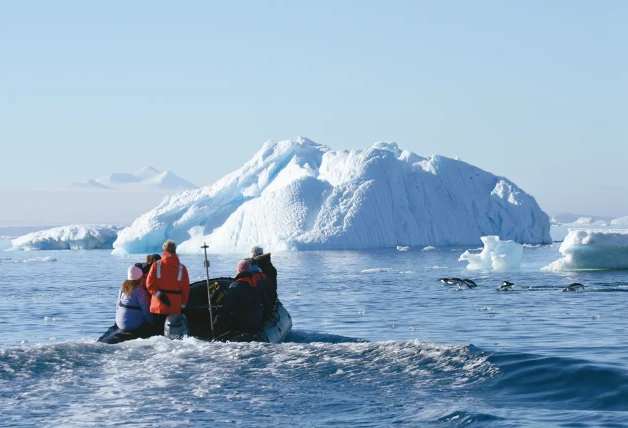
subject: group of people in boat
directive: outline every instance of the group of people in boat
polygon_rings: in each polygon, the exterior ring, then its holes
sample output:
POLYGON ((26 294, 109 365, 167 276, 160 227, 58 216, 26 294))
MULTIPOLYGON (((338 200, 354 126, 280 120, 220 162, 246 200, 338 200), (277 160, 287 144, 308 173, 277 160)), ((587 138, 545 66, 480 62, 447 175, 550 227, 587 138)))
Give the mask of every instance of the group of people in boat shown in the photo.
MULTIPOLYGON (((179 315, 183 313, 190 297, 190 282, 187 269, 180 261, 176 253, 176 243, 168 239, 163 245, 163 255, 148 255, 144 263, 138 263, 128 268, 127 278, 122 284, 119 292, 116 310, 116 327, 145 338, 163 333, 165 320, 170 315, 179 315)), ((215 322, 220 325, 220 330, 256 333, 271 313, 277 300, 277 272, 271 261, 269 253, 264 253, 263 248, 256 246, 251 249, 250 257, 239 261, 235 271, 235 278, 229 286, 218 286, 213 291, 211 304, 216 305, 215 322)))

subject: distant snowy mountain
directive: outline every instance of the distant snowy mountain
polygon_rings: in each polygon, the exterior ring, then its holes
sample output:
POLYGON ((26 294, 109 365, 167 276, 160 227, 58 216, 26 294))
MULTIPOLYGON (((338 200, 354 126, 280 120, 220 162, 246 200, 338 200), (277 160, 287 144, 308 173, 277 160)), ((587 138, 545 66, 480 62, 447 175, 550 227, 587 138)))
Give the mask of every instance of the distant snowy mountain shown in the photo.
POLYGON ((112 187, 102 184, 92 179, 83 182, 73 183, 72 186, 77 188, 86 189, 113 189, 112 187))
POLYGON ((558 213, 552 215, 550 220, 552 224, 559 225, 604 225, 608 223, 614 218, 609 216, 594 216, 578 214, 568 213, 558 213))
POLYGON ((171 171, 166 171, 162 172, 150 166, 147 166, 133 173, 113 173, 105 175, 95 179, 91 179, 83 182, 73 183, 73 188, 108 190, 114 189, 139 191, 140 190, 186 190, 199 188, 196 185, 179 177, 171 171))
POLYGON ((197 252, 204 241, 216 252, 243 252, 255 244, 261 244, 266 251, 393 248, 400 246, 422 247, 466 244, 479 245, 481 236, 495 235, 505 240, 534 244, 551 243, 549 219, 533 198, 507 179, 496 176, 464 162, 436 155, 426 158, 401 149, 394 143, 378 143, 366 150, 336 151, 304 138, 268 143, 241 168, 227 175, 211 186, 184 192, 165 198, 159 206, 135 220, 132 226, 121 231, 114 245, 116 252, 150 252, 159 249, 165 237, 173 239, 179 244, 178 252, 197 252))

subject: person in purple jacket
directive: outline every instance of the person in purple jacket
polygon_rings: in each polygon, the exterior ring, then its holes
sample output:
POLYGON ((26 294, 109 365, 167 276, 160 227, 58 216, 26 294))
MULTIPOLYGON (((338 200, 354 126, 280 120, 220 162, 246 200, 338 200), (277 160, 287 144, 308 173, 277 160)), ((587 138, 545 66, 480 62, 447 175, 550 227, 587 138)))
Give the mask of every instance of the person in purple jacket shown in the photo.
POLYGON ((132 266, 128 268, 127 279, 122 283, 118 299, 116 311, 116 324, 121 330, 131 331, 141 329, 151 330, 155 328, 152 325, 153 318, 150 312, 150 297, 146 289, 140 285, 143 274, 142 269, 136 266, 132 266))

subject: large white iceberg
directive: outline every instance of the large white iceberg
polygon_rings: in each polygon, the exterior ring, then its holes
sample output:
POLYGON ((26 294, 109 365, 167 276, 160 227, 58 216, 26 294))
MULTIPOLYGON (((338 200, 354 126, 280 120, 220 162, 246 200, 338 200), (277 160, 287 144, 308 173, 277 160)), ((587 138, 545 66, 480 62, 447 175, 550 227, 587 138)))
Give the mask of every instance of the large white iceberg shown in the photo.
POLYGON ((132 225, 121 232, 114 246, 116 252, 142 253, 156 251, 167 237, 179 244, 179 252, 198 252, 204 241, 216 252, 242 252, 259 243, 267 251, 296 250, 361 249, 479 244, 481 235, 496 235, 522 243, 551 243, 549 219, 533 198, 507 179, 496 176, 464 162, 437 155, 427 158, 399 149, 396 143, 378 143, 366 150, 337 151, 303 138, 278 142, 268 142, 243 166, 210 186, 180 193, 164 199, 158 207, 136 219, 132 225))
POLYGON ((11 250, 57 250, 98 249, 110 249, 118 234, 118 227, 107 225, 70 225, 66 226, 57 227, 24 235, 12 240, 12 246, 11 250))
POLYGON ((548 271, 560 271, 602 269, 628 269, 628 230, 606 230, 570 230, 559 249, 562 257, 541 269, 548 271))
POLYGON ((459 261, 468 261, 467 269, 472 270, 515 270, 519 268, 521 262, 523 251, 523 246, 513 241, 501 241, 498 236, 485 236, 481 238, 484 246, 480 254, 471 253, 467 250, 460 256, 459 261))
POLYGON ((617 218, 612 220, 610 223, 611 225, 615 225, 628 226, 628 216, 624 216, 624 217, 617 218))

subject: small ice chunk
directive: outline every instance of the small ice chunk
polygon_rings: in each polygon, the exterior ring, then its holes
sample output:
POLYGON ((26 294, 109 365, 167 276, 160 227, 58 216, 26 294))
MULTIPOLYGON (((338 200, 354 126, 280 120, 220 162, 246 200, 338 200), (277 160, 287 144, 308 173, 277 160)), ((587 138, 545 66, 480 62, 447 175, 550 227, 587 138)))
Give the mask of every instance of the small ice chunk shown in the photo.
POLYGON ((472 270, 507 270, 518 269, 520 265, 523 252, 523 246, 513 241, 501 241, 498 236, 485 236, 480 238, 485 245, 480 254, 472 254, 467 250, 460 256, 459 261, 468 261, 467 269, 472 270))
POLYGON ((428 246, 424 247, 421 251, 432 251, 437 249, 436 247, 432 246, 428 246))
POLYGON ((602 230, 586 229, 570 230, 567 236, 559 248, 562 257, 541 269, 545 271, 559 271, 605 269, 628 269, 628 230, 614 230, 606 229, 602 230))
POLYGON ((391 268, 372 268, 370 269, 365 269, 360 271, 360 273, 373 273, 386 272, 390 272, 394 270, 391 268))
POLYGON ((396 247, 397 251, 407 252, 405 251, 407 251, 411 248, 407 246, 398 246, 396 247))
POLYGON ((48 256, 46 257, 40 257, 29 259, 25 259, 18 262, 20 263, 40 263, 53 262, 57 262, 57 259, 54 257, 48 256))

